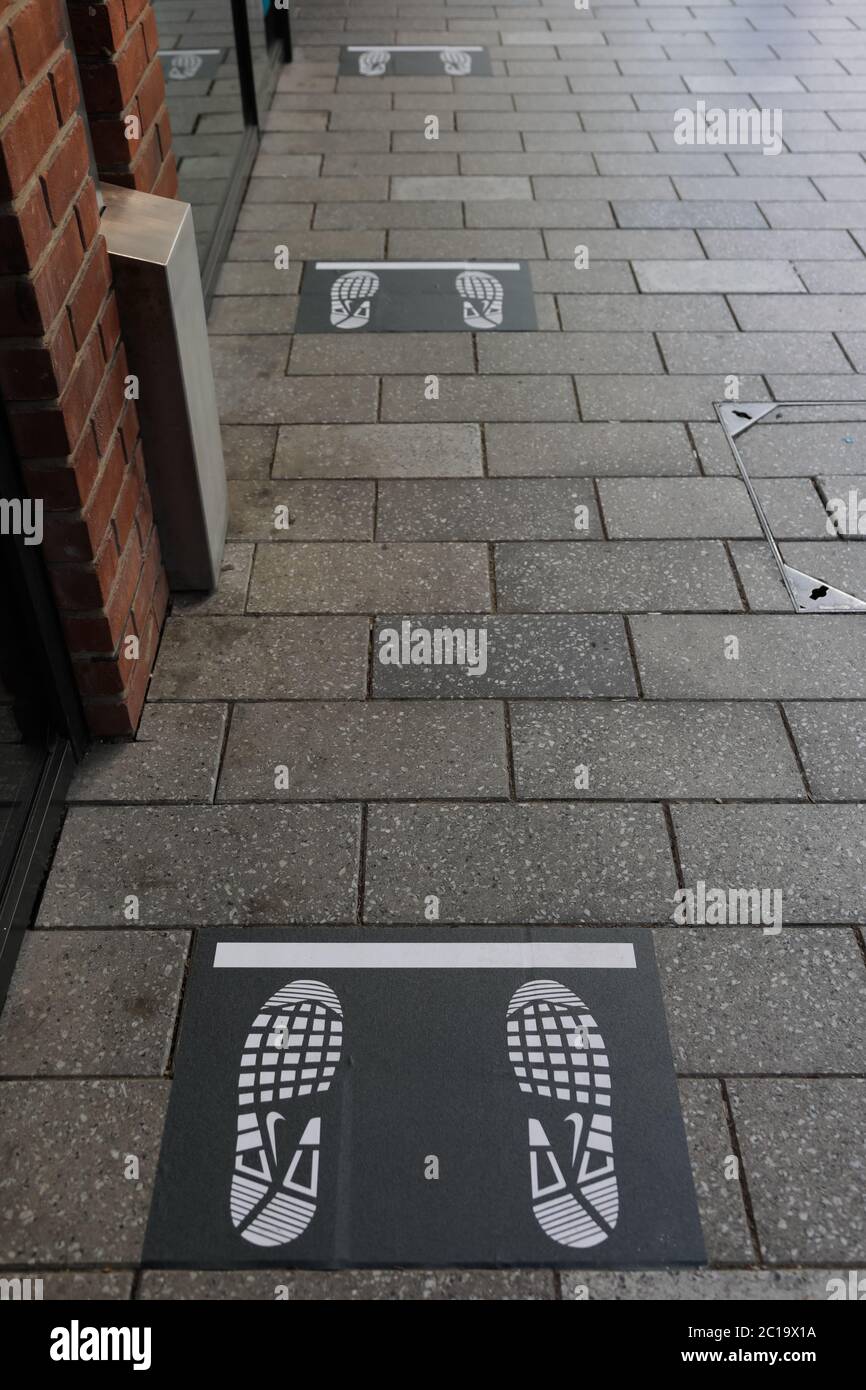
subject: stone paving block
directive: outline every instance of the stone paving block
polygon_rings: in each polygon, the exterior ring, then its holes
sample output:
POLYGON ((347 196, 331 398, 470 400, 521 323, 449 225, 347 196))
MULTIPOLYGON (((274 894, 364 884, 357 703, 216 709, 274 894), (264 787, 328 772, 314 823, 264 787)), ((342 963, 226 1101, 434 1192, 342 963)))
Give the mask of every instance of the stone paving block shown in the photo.
MULTIPOLYGON (((599 494, 610 539, 650 537, 754 537, 762 535, 755 510, 741 479, 716 477, 680 479, 600 479, 599 494)), ((777 537, 804 535, 814 537, 826 536, 826 513, 810 480, 802 479, 757 480, 756 491, 777 537)))
POLYGON ((150 700, 293 699, 363 698, 365 693, 369 635, 367 620, 347 617, 323 618, 205 617, 171 616, 166 625, 150 700))
POLYGON ((276 440, 276 429, 272 427, 224 425, 222 429, 223 453, 227 476, 231 478, 265 478, 269 476, 276 440))
POLYGON ((484 229, 459 231, 415 230, 393 232, 389 238, 389 258, 394 259, 416 260, 495 259, 505 260, 522 258, 534 260, 543 259, 546 254, 541 232, 533 230, 484 229))
POLYGON ((279 431, 273 469, 274 477, 366 478, 478 476, 483 472, 480 428, 475 424, 378 424, 353 426, 288 426, 279 431))
POLYGON ((741 1181, 725 1178, 725 1167, 733 1149, 720 1084, 714 1080, 680 1079, 679 1088, 696 1192, 708 1259, 714 1262, 752 1262, 755 1254, 748 1224, 741 1181))
POLYGON ((258 547, 247 608, 252 612, 375 612, 400 606, 408 611, 463 608, 479 612, 488 611, 491 603, 487 551, 481 544, 320 544, 299 542, 287 547, 258 547))
MULTIPOLYGON (((767 196, 768 189, 765 177, 746 177, 741 175, 736 178, 718 177, 691 177, 687 176, 674 176, 673 180, 677 195, 684 200, 708 200, 721 199, 727 196, 732 199, 753 202, 760 201, 767 196)), ((807 202, 821 197, 813 180, 807 178, 792 178, 779 182, 779 197, 784 196, 787 200, 807 202)), ((762 168, 766 171, 766 166, 772 160, 765 160, 762 168)))
POLYGON ((651 334, 595 333, 497 333, 490 336, 480 336, 477 347, 479 373, 490 375, 525 372, 528 364, 537 373, 662 372, 663 366, 651 334))
POLYGON ((533 799, 677 799, 805 797, 805 789, 779 713, 772 705, 727 703, 616 701, 574 704, 515 702, 510 711, 517 797, 533 799), (587 786, 575 788, 575 767, 587 768, 587 786))
POLYGON ((686 886, 702 880, 708 885, 778 889, 783 893, 783 922, 792 924, 866 922, 866 878, 866 806, 832 805, 693 806, 674 806, 673 814, 686 886))
POLYGON ((866 223, 866 202, 831 202, 809 203, 784 201, 787 185, 777 185, 771 191, 771 197, 766 189, 760 200, 761 209, 771 228, 802 230, 812 228, 846 229, 856 226, 863 227, 866 223))
MULTIPOLYGON (((719 400, 723 390, 723 374, 704 376, 641 376, 636 374, 621 378, 581 376, 576 378, 582 419, 715 420, 714 403, 719 400)), ((741 399, 755 401, 771 399, 761 377, 741 376, 740 381, 741 399)))
POLYGON ((374 377, 346 376, 338 378, 280 378, 250 381, 240 374, 233 380, 222 379, 219 384, 220 419, 230 423, 309 423, 313 424, 336 423, 373 422, 376 418, 378 401, 378 382, 374 377))
POLYGON ((862 1072, 866 1056, 866 972, 854 931, 838 927, 786 927, 777 935, 765 935, 753 926, 710 926, 690 925, 656 929, 654 937, 676 1068, 679 1073, 719 1073, 729 1076, 755 1072, 815 1074, 862 1072))
POLYGON ((127 895, 139 897, 140 926, 278 925, 290 922, 345 922, 354 920, 360 825, 360 809, 352 806, 257 806, 72 808, 67 817, 39 913, 39 926, 124 926, 127 895))
POLYGON ((724 261, 698 260, 691 262, 635 260, 633 266, 642 293, 731 293, 806 292, 790 263, 782 260, 724 261))
POLYGON ((596 612, 634 610, 740 609, 741 602, 723 546, 717 541, 629 541, 625 542, 595 542, 580 546, 566 543, 502 544, 496 547, 497 601, 501 611, 545 611, 596 612))
MULTIPOLYGON (((463 225, 460 205, 400 202, 362 203, 352 204, 320 204, 315 209, 314 227, 325 229, 346 229, 363 231, 369 229, 436 228, 461 229, 463 225)), ((405 120, 400 113, 382 113, 405 120)), ((412 127, 417 129, 417 118, 411 115, 412 127)), ((446 122, 439 116, 443 127, 446 122)))
POLYGON ((87 1271, 52 1271, 39 1271, 43 1286, 43 1297, 45 1301, 128 1301, 132 1298, 133 1272, 87 1271))
POLYGON ((534 1270, 348 1270, 306 1271, 292 1270, 273 1270, 217 1272, 211 1271, 146 1271, 142 1277, 138 1297, 143 1300, 253 1300, 274 1301, 276 1287, 287 1290, 285 1296, 292 1301, 535 1301, 556 1299, 555 1277, 552 1271, 534 1270))
POLYGON ((290 375, 394 374, 417 372, 422 379, 429 373, 474 373, 475 367, 471 333, 393 333, 381 332, 341 338, 332 333, 298 335, 294 341, 289 362, 290 375))
POLYGON ((135 741, 95 743, 79 766, 67 795, 68 802, 208 802, 212 800, 221 756, 227 713, 225 705, 146 705, 135 741))
POLYGON ((0 1261, 17 1269, 38 1264, 132 1264, 140 1257, 170 1083, 159 1080, 44 1080, 6 1080, 0 1086, 0 1130, 4 1134, 0 1172, 0 1261), (135 1182, 124 1177, 124 1154, 136 1155, 142 1175, 135 1182))
POLYGON ((861 1261, 866 1237, 866 1207, 862 1201, 864 1141, 866 1137, 866 1079, 837 1079, 799 1080, 763 1078, 731 1081, 728 1091, 748 1177, 749 1189, 764 1257, 769 1263, 796 1264, 861 1261))
POLYGON ((866 372, 866 333, 841 333, 839 341, 853 364, 856 371, 861 374, 866 372))
POLYGON ((700 237, 708 256, 714 259, 756 260, 761 259, 832 261, 848 260, 857 261, 862 254, 851 236, 843 230, 807 230, 706 230, 700 237))
POLYGON ((862 306, 851 296, 814 294, 766 296, 762 294, 742 295, 733 294, 729 303, 742 329, 747 332, 754 330, 779 332, 800 331, 812 332, 848 330, 855 330, 862 327, 862 306))
POLYGON ((425 400, 423 377, 386 377, 382 383, 381 418, 385 421, 404 421, 409 422, 577 420, 577 408, 572 380, 566 376, 465 377, 441 376, 438 400, 425 400))
POLYGON ((850 366, 835 339, 828 333, 771 333, 753 332, 737 334, 723 333, 684 332, 659 334, 659 344, 668 370, 673 373, 704 373, 717 372, 722 376, 732 373, 759 373, 767 371, 784 371, 810 373, 817 371, 850 372, 850 366))
POLYGON ((533 195, 531 183, 528 177, 446 177, 398 176, 391 180, 391 197, 397 201, 470 200, 531 199, 533 195))
POLYGON ((698 471, 697 460, 683 425, 670 423, 608 423, 546 425, 488 425, 485 429, 489 470, 494 475, 593 476, 639 474, 693 474, 698 471))
POLYGON ((854 402, 859 404, 863 399, 864 386, 863 379, 856 375, 849 373, 832 375, 824 374, 813 374, 805 378, 801 375, 765 375, 765 380, 775 399, 782 401, 800 400, 805 384, 818 402, 854 402))
POLYGON ((467 228, 483 229, 518 228, 613 228, 614 222, 609 203, 602 201, 576 203, 535 201, 531 202, 506 200, 499 202, 479 202, 467 201, 464 205, 467 228))
POLYGON ((509 797, 504 717, 501 705, 492 703, 388 702, 275 705, 263 704, 235 706, 217 798, 221 801, 352 800, 446 798, 465 799, 509 797), (274 769, 279 765, 288 767, 288 788, 276 791, 274 769))
MULTIPOLYGON (((347 179, 335 177, 327 178, 255 178, 250 180, 245 196, 248 204, 269 203, 291 204, 354 201, 382 201, 388 199, 388 177, 376 177, 347 179)), ((334 100, 329 97, 328 106, 334 100)))
POLYGON ((200 593, 194 592, 178 593, 173 596, 173 612, 177 614, 184 613, 197 616, 232 615, 244 613, 253 559, 253 545, 229 541, 224 546, 217 589, 211 593, 200 593))
POLYGON ((209 337, 209 347, 215 379, 221 394, 224 383, 235 381, 242 366, 246 377, 256 384, 282 378, 286 369, 291 342, 288 330, 282 335, 254 334, 216 334, 211 330, 209 337))
MULTIPOLYGON (((529 268, 534 289, 549 291, 568 296, 594 294, 637 295, 637 288, 629 264, 624 261, 593 261, 583 270, 576 270, 573 259, 565 261, 533 261, 529 268)), ((558 320, 555 328, 561 327, 558 320)))
POLYGON ((287 235, 282 232, 236 232, 230 245, 229 261, 248 264, 266 263, 274 275, 289 274, 293 265, 299 270, 305 260, 320 258, 328 259, 352 256, 378 259, 384 254, 385 234, 381 231, 363 231, 352 232, 317 229, 312 230, 294 231, 287 235), (290 258, 289 271, 278 271, 273 267, 277 244, 287 245, 290 258))
MULTIPOLYGON (((619 226, 625 228, 736 228, 766 228, 766 223, 756 204, 726 199, 684 203, 669 199, 654 201, 613 200, 613 209, 619 226)), ((606 120, 615 119, 610 115, 606 120)))
POLYGON ((828 1270, 719 1270, 705 1269, 687 1270, 673 1269, 656 1271, 609 1272, 585 1271, 563 1274, 561 1286, 563 1300, 584 1296, 581 1289, 587 1289, 589 1300, 624 1301, 708 1301, 712 1302, 743 1301, 811 1301, 827 1299, 828 1270))
MULTIPOLYGON (((585 235, 590 261, 612 259, 633 260, 637 257, 657 257, 679 261, 700 258, 702 254, 701 244, 692 230, 605 230, 589 230, 585 235)), ((573 258, 575 242, 585 239, 582 227, 579 234, 572 230, 563 232, 551 230, 545 232, 545 241, 551 258, 573 258)))
MULTIPOLYGON (((858 542, 820 541, 787 541, 780 547, 784 560, 795 568, 856 597, 866 598, 866 547, 858 542)), ((750 607, 756 611, 790 612, 792 604, 768 548, 757 543, 739 542, 733 544, 731 552, 750 607)))
POLYGON ((526 698, 634 695, 636 687, 622 618, 599 615, 571 617, 548 615, 533 616, 443 614, 412 617, 411 629, 459 629, 485 633, 486 671, 470 670, 464 665, 396 665, 382 663, 383 635, 390 630, 401 634, 404 615, 381 616, 375 626, 373 638, 373 695, 380 698, 526 698))
POLYGON ((188 932, 140 932, 128 928, 121 932, 26 932, 0 1023, 0 1076, 108 1075, 129 1076, 161 1076, 169 1061, 190 938, 188 932))
POLYGON ((866 699, 866 631, 855 617, 790 613, 784 616, 742 615, 673 616, 659 615, 638 616, 630 621, 644 694, 649 698, 762 699, 821 699, 832 688, 834 698, 866 699), (726 659, 725 650, 733 651, 727 637, 735 636, 739 644, 739 659, 726 659))
MULTIPOLYGON (((454 132, 441 129, 436 145, 440 151, 462 153, 513 153, 523 151, 520 134, 517 130, 463 131, 454 132)), ((429 151, 430 145, 425 135, 416 129, 412 130, 395 130, 391 138, 391 146, 394 151, 404 153, 429 151)))
POLYGON ((866 704, 833 700, 817 702, 789 702, 785 704, 785 711, 812 793, 816 800, 858 800, 863 798, 866 785, 866 704))
POLYGON ((368 815, 364 920, 369 923, 424 922, 425 900, 431 894, 439 897, 441 923, 644 922, 664 917, 675 886, 668 839, 661 808, 653 805, 573 806, 561 803, 527 805, 410 804, 371 807, 368 815))
POLYGON ((642 200, 672 198, 676 196, 671 179, 663 176, 647 177, 624 176, 620 177, 595 176, 562 177, 540 176, 532 180, 534 195, 538 200, 642 200))
POLYGON ((619 295, 613 294, 579 298, 564 297, 559 300, 564 331, 693 331, 697 322, 706 331, 734 331, 738 326, 722 296, 696 295, 619 295))
POLYGON ((385 481, 378 486, 377 541, 493 541, 513 539, 568 539, 601 538, 601 527, 591 484, 551 479, 490 479, 474 481, 385 481))
POLYGON ((373 538, 375 486, 372 482, 319 480, 301 481, 279 480, 229 483, 229 534, 246 540, 279 542, 303 540, 368 540, 373 538))
MULTIPOLYGON (((792 476, 807 477, 830 474, 842 476, 857 475, 863 471, 861 438, 863 433, 862 424, 842 419, 837 423, 776 423, 765 428, 757 427, 740 438, 739 445, 751 478, 792 476)), ((707 472, 736 472, 736 463, 719 426, 695 425, 692 430, 707 472)))
POLYGON ((491 175, 499 177, 527 175, 572 176, 594 176, 596 161, 589 153, 566 153, 556 152, 549 154, 536 151, 530 153, 489 155, 479 154, 460 155, 461 173, 466 177, 491 175))
MULTIPOLYGON (((290 263, 289 267, 279 271, 273 263, 274 250, 272 246, 270 261, 231 260, 224 263, 220 272, 216 292, 217 296, 249 296, 256 297, 271 296, 281 299, 298 293, 302 261, 290 263)), ((284 312, 282 326, 274 331, 286 332, 286 317, 284 312)), ((218 331, 232 331, 232 328, 223 328, 218 331)), ((256 329, 243 329, 248 332, 256 329)))

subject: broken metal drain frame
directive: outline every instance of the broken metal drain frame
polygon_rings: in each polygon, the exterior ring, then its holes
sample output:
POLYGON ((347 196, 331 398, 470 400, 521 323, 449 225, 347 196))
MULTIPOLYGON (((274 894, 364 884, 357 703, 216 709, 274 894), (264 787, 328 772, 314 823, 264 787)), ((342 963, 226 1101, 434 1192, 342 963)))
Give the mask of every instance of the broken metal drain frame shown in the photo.
POLYGON ((741 442, 744 435, 756 426, 778 423, 797 424, 827 424, 835 422, 815 420, 810 417, 821 411, 833 410, 836 415, 859 408, 866 417, 866 402, 819 402, 809 401, 775 402, 760 401, 751 403, 731 402, 715 403, 714 409, 725 434, 784 585, 795 611, 804 613, 823 612, 841 613, 866 611, 866 601, 788 564, 773 533, 768 517, 753 484, 742 453, 741 442), (805 418, 786 419, 786 412, 807 412, 805 418))

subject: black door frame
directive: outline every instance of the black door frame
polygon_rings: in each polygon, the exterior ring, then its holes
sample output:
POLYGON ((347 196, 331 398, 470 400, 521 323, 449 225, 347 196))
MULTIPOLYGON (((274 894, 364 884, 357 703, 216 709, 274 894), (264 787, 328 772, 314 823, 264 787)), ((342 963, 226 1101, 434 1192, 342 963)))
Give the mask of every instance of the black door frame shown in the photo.
MULTIPOLYGON (((41 771, 24 816, 10 869, 0 884, 0 1008, 3 1002, 23 935, 30 921, 64 811, 66 792, 77 761, 85 754, 89 737, 46 570, 38 548, 25 546, 22 536, 2 536, 4 601, 10 601, 27 646, 27 656, 37 674, 51 731, 41 771)), ((0 403, 0 495, 6 498, 25 496, 5 412, 0 403)))

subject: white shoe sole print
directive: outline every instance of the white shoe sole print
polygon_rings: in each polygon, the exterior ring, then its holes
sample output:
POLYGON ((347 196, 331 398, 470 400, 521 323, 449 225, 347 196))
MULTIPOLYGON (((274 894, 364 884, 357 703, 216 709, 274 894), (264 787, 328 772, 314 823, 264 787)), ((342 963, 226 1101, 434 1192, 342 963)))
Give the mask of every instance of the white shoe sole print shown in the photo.
POLYGON ((332 326, 340 329, 349 330, 366 327, 369 323, 373 297, 378 293, 380 286, 379 277, 372 272, 364 271, 353 271, 344 274, 335 280, 331 288, 331 302, 330 321, 332 326))
POLYGON ((288 1244, 302 1234, 316 1214, 323 1119, 317 1115, 303 1123, 293 1117, 293 1099, 321 1095, 329 1090, 342 1054, 342 1007, 332 989, 317 980, 294 980, 271 997, 256 1018, 245 1043, 239 1070, 237 1141, 230 1199, 231 1222, 245 1241, 256 1246, 271 1247, 288 1244))
POLYGON ((466 327, 480 331, 498 328, 502 325, 504 292, 502 284, 496 277, 485 271, 466 270, 462 272, 456 277, 455 286, 463 302, 463 317, 466 327))
POLYGON ((533 1210, 539 1225, 552 1240, 576 1250, 604 1243, 616 1226, 619 1212, 618 1186, 614 1168, 610 1107, 611 1100, 609 1062, 597 1024, 584 1003, 560 983, 550 980, 534 980, 518 988, 507 1007, 507 1052, 521 1091, 541 1102, 528 1124, 530 1181, 533 1210))

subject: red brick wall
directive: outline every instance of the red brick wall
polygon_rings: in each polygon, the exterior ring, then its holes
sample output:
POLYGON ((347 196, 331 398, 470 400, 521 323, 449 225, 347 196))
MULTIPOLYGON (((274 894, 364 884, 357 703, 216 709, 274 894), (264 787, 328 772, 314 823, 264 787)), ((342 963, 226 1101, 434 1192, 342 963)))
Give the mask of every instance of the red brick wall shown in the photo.
POLYGON ((177 175, 173 153, 163 74, 157 51, 159 46, 156 21, 149 0, 68 0, 69 17, 81 76, 81 85, 100 177, 106 181, 169 197, 177 196, 177 175), (138 122, 139 138, 129 138, 129 117, 138 122))
POLYGON ((138 415, 134 401, 125 399, 126 359, 79 106, 80 101, 61 0, 0 0, 0 388, 29 495, 43 499, 45 511, 44 553, 91 731, 98 735, 129 734, 137 726, 167 601, 167 590, 143 467, 138 415), (127 637, 139 638, 139 658, 127 656, 127 637))

